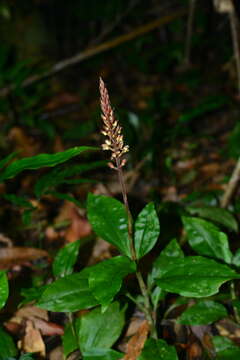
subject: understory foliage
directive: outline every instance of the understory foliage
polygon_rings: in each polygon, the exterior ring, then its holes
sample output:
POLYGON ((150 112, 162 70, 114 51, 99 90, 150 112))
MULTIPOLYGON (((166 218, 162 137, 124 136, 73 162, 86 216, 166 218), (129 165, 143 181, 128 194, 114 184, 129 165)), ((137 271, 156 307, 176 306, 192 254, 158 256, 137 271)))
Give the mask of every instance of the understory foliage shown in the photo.
MULTIPOLYGON (((110 196, 88 193, 86 209, 88 220, 96 236, 104 240, 116 249, 116 255, 93 265, 87 266, 76 272, 74 268, 81 246, 80 240, 68 244, 59 250, 52 261, 51 272, 43 285, 22 289, 22 304, 33 304, 54 314, 64 313, 64 332, 62 342, 65 358, 76 352, 79 359, 90 360, 112 360, 126 358, 118 344, 128 324, 129 315, 136 309, 144 315, 147 329, 143 343, 136 350, 138 360, 175 360, 183 358, 184 349, 167 342, 166 337, 162 333, 162 325, 167 322, 184 326, 190 331, 208 326, 230 315, 233 322, 240 324, 240 303, 237 297, 237 288, 240 277, 240 249, 230 249, 228 234, 238 233, 238 224, 234 216, 229 210, 215 206, 199 206, 195 201, 179 204, 177 215, 182 224, 183 231, 178 238, 173 238, 161 243, 159 236, 162 225, 159 217, 162 204, 151 202, 146 204, 136 216, 132 214, 129 205, 124 176, 125 154, 131 150, 124 142, 121 126, 113 111, 104 81, 100 78, 100 88, 102 117, 104 124, 102 134, 107 137, 102 147, 111 152, 111 161, 108 166, 117 173, 122 194, 123 202, 110 196), (149 256, 151 266, 145 269, 144 260, 149 256), (153 249, 159 253, 155 258, 150 257, 153 249)), ((74 157, 100 149, 94 147, 80 146, 53 154, 45 154, 14 160, 17 154, 13 153, 0 161, 0 181, 3 183, 26 170, 35 170, 45 167, 54 167, 51 171, 38 179, 35 185, 35 196, 39 199, 44 195, 57 194, 53 188, 71 176, 102 165, 106 162, 97 162, 81 163, 67 169, 62 168, 64 163, 74 157)), ((239 359, 240 348, 227 338, 217 335, 206 340, 199 335, 199 340, 203 345, 202 358, 231 359, 239 359)), ((21 360, 33 359, 31 354, 19 354, 13 340, 3 327, 0 327, 0 359, 10 359, 19 355, 21 360)), ((23 221, 30 222, 34 207, 27 199, 18 197, 13 194, 5 194, 6 199, 24 208, 23 221)), ((10 297, 7 272, 0 271, 0 307, 3 308, 10 297)), ((69 199, 68 194, 58 194, 62 198, 69 199)), ((78 205, 77 199, 70 199, 78 205)))

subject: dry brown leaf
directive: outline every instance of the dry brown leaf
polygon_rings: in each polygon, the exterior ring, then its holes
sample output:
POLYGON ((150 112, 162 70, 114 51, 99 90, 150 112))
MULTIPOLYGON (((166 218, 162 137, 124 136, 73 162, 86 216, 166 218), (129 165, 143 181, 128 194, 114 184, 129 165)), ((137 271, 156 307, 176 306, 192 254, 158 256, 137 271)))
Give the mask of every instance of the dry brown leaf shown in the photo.
POLYGON ((138 331, 140 327, 145 321, 142 317, 136 316, 132 316, 130 320, 130 323, 127 329, 127 331, 125 335, 125 337, 130 337, 136 334, 138 331))
POLYGON ((62 336, 64 333, 64 327, 55 323, 51 322, 35 317, 31 317, 29 318, 33 323, 35 328, 39 330, 43 336, 49 336, 58 335, 62 336))
POLYGON ((49 360, 64 360, 63 346, 62 348, 62 346, 58 346, 52 350, 49 354, 49 360))
POLYGON ((219 172, 221 170, 221 166, 220 163, 211 163, 209 164, 203 165, 200 169, 204 174, 205 172, 208 176, 212 176, 219 172))
POLYGON ((13 245, 13 244, 12 240, 8 237, 1 233, 0 234, 0 243, 4 243, 7 247, 12 247, 13 245))
POLYGON ((45 250, 33 248, 21 247, 3 247, 1 248, 0 249, 0 269, 8 269, 12 267, 17 265, 21 265, 30 261, 41 258, 48 258, 49 260, 49 254, 45 250))
MULTIPOLYGON (((90 235, 91 231, 91 227, 89 223, 86 218, 82 215, 80 214, 79 210, 72 202, 66 201, 65 201, 62 206, 59 213, 54 222, 57 223, 62 222, 67 220, 71 222, 67 229, 61 231, 61 236, 65 237, 65 241, 66 243, 73 242, 77 240, 87 236, 90 235)), ((52 234, 54 238, 54 233, 55 232, 51 231, 51 236, 52 234)))
POLYGON ((100 261, 111 258, 112 257, 111 248, 113 248, 111 244, 99 238, 96 241, 92 251, 91 256, 88 262, 88 266, 98 263, 100 261))
POLYGON ((38 353, 43 357, 47 356, 46 355, 46 349, 41 334, 39 330, 35 328, 33 323, 31 320, 27 320, 26 323, 25 335, 24 335, 23 339, 18 342, 18 347, 25 352, 34 353, 38 353))
POLYGON ((67 243, 72 242, 90 235, 92 230, 90 224, 86 218, 80 215, 76 207, 74 205, 70 211, 70 214, 71 224, 68 228, 65 235, 65 239, 67 243))
POLYGON ((127 344, 127 349, 126 354, 123 359, 124 360, 136 360, 137 358, 140 354, 144 346, 144 344, 148 336, 150 328, 148 322, 144 320, 135 335, 132 336, 132 337, 127 344))
POLYGON ((187 349, 187 355, 188 360, 197 360, 201 359, 203 351, 202 350, 201 346, 197 342, 193 342, 195 343, 190 344, 188 348, 187 349))
POLYGON ((5 328, 7 328, 9 332, 16 334, 21 328, 25 327, 26 321, 31 320, 35 328, 40 331, 42 335, 46 336, 57 335, 63 335, 64 331, 63 326, 53 323, 48 321, 48 315, 47 311, 38 307, 31 305, 27 305, 17 310, 13 317, 9 321, 4 323, 5 328))
POLYGON ((231 320, 227 318, 226 318, 217 322, 216 325, 215 325, 220 335, 223 336, 227 337, 239 343, 240 343, 240 326, 231 320))
POLYGON ((28 319, 31 317, 36 317, 43 320, 48 321, 48 312, 44 309, 42 309, 36 306, 32 305, 26 305, 19 309, 18 309, 14 315, 10 320, 20 324, 21 323, 23 319, 28 319))

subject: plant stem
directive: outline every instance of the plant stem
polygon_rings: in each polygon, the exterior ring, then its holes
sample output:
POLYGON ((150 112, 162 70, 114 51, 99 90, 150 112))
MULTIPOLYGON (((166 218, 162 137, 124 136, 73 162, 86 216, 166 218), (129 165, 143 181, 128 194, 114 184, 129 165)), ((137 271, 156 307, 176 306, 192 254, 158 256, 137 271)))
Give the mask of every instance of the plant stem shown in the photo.
POLYGON ((222 208, 226 208, 227 207, 232 196, 236 189, 240 176, 240 157, 239 157, 236 164, 230 179, 228 183, 225 191, 220 202, 220 204, 222 208))
MULTIPOLYGON (((230 290, 231 298, 233 301, 237 299, 237 298, 235 290, 234 281, 231 281, 230 284, 230 290)), ((234 316, 237 323, 240 324, 240 317, 238 311, 238 309, 233 305, 234 316)))
MULTIPOLYGON (((133 233, 132 216, 129 207, 127 195, 126 186, 124 180, 122 168, 120 162, 118 158, 116 158, 116 166, 118 174, 118 177, 121 188, 121 190, 125 207, 127 212, 128 218, 128 232, 130 244, 130 248, 132 260, 135 262, 136 266, 138 265, 136 257, 136 253, 133 240, 133 233)), ((143 279, 141 272, 137 269, 136 274, 137 280, 143 297, 144 299, 144 305, 145 310, 144 312, 149 323, 151 328, 151 334, 156 340, 157 338, 157 333, 155 325, 155 323, 152 312, 150 300, 148 292, 147 287, 143 279)))
POLYGON ((154 317, 153 316, 153 310, 152 312, 149 296, 148 291, 145 283, 143 279, 142 275, 140 271, 138 271, 137 270, 136 275, 139 285, 140 289, 144 299, 144 303, 146 311, 146 316, 151 328, 151 336, 156 339, 157 339, 157 334, 154 317))
POLYGON ((121 190, 125 207, 127 212, 128 218, 128 232, 130 245, 130 249, 132 258, 132 260, 136 261, 136 254, 133 241, 133 232, 132 217, 129 206, 128 202, 127 193, 126 187, 123 175, 123 172, 120 163, 119 158, 116 159, 116 164, 118 175, 119 182, 121 187, 121 190))
POLYGON ((234 56, 236 64, 237 75, 238 83, 238 95, 240 95, 240 52, 239 48, 238 37, 237 20, 236 15, 234 10, 233 10, 229 12, 230 22, 231 27, 232 37, 234 52, 234 56))

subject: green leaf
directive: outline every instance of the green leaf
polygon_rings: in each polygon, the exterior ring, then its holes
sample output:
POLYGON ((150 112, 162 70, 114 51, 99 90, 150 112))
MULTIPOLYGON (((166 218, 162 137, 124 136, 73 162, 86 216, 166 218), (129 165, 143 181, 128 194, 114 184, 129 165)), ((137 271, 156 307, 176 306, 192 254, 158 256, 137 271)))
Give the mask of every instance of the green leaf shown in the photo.
POLYGON ((151 292, 151 299, 154 309, 157 309, 158 305, 159 302, 165 298, 166 294, 167 293, 158 286, 156 286, 151 292))
POLYGON ((214 336, 212 339, 215 349, 217 355, 216 359, 219 360, 239 360, 240 356, 240 347, 236 345, 229 339, 225 337, 221 336, 214 336))
POLYGON ((86 352, 84 352, 84 355, 83 360, 114 360, 123 359, 124 355, 124 354, 111 349, 94 349, 86 352))
POLYGON ((71 353, 77 349, 78 349, 78 344, 76 336, 74 332, 72 324, 68 323, 65 327, 64 331, 64 335, 62 337, 63 346, 64 356, 66 357, 71 353))
POLYGON ((1 169, 7 165, 9 161, 10 162, 18 153, 19 152, 15 152, 11 153, 0 161, 0 169, 1 169))
POLYGON ((169 243, 162 251, 159 256, 155 261, 153 264, 153 267, 151 275, 153 279, 157 278, 162 276, 166 270, 166 266, 171 265, 169 264, 174 264, 177 259, 185 257, 184 256, 184 254, 176 239, 172 239, 169 243))
POLYGON ((231 212, 226 209, 215 207, 208 206, 202 207, 189 206, 185 209, 192 215, 197 215, 199 216, 210 220, 226 227, 233 231, 237 232, 238 230, 238 224, 231 212))
POLYGON ((58 199, 62 200, 66 200, 71 202, 75 204, 76 206, 81 208, 83 206, 80 201, 79 201, 72 196, 68 194, 56 192, 54 191, 47 193, 50 194, 58 199))
POLYGON ((34 360, 34 356, 33 358, 32 353, 24 353, 26 354, 22 354, 19 359, 20 360, 34 360))
POLYGON ((138 360, 178 360, 178 358, 176 350, 174 346, 171 346, 167 344, 164 340, 160 339, 157 340, 152 338, 149 338, 145 343, 143 350, 141 354, 137 359, 138 360))
POLYGON ((3 197, 7 200, 11 202, 13 204, 17 206, 29 209, 34 209, 34 207, 31 203, 31 202, 27 200, 23 197, 17 196, 14 194, 4 194, 3 197))
POLYGON ((95 349, 109 349, 116 341, 119 337, 123 328, 124 324, 124 315, 125 309, 120 309, 120 306, 118 302, 113 302, 107 309, 104 313, 101 312, 101 308, 99 307, 84 315, 77 320, 79 320, 76 325, 79 342, 80 349, 84 356, 84 354, 95 349))
POLYGON ((131 258, 129 235, 128 237, 128 219, 126 210, 123 204, 117 200, 113 198, 101 195, 94 195, 91 193, 89 193, 88 198, 87 208, 88 214, 88 218, 96 234, 102 238, 106 241, 116 246, 121 252, 131 258))
POLYGON ((71 148, 65 151, 52 154, 41 154, 31 157, 20 159, 13 162, 6 168, 0 176, 0 181, 1 181, 15 177, 16 175, 25 170, 33 170, 45 167, 52 167, 64 162, 76 156, 85 151, 92 150, 98 150, 97 148, 85 146, 77 147, 71 148))
POLYGON ((240 275, 226 265, 220 264, 213 260, 199 256, 190 256, 182 259, 176 259, 174 263, 167 265, 164 273, 160 278, 156 280, 157 284, 163 289, 169 292, 176 293, 188 297, 205 297, 213 295, 217 293, 220 286, 228 280, 240 278, 240 275))
POLYGON ((231 263, 232 259, 232 254, 229 248, 228 240, 227 235, 219 230, 216 226, 209 222, 205 220, 197 218, 191 217, 182 217, 184 227, 187 233, 189 243, 194 250, 201 255, 208 256, 223 260, 227 263, 231 263))
POLYGON ((223 305, 213 301, 207 300, 205 301, 200 301, 184 311, 178 319, 177 322, 184 325, 207 325, 212 323, 227 316, 228 314, 225 307, 223 305))
POLYGON ((113 299, 120 289, 122 284, 123 278, 130 273, 136 271, 136 267, 135 263, 128 258, 123 256, 119 256, 103 261, 94 266, 90 268, 89 282, 89 286, 92 292, 95 297, 103 307, 107 306, 113 299))
POLYGON ((21 302, 21 305, 29 303, 33 301, 37 301, 41 296, 43 292, 44 292, 47 287, 47 285, 43 285, 45 286, 36 287, 26 288, 22 288, 21 291, 21 296, 26 298, 21 302))
POLYGON ((62 168, 62 166, 56 168, 41 177, 40 178, 37 182, 35 186, 35 193, 38 198, 51 189, 52 189, 61 184, 62 184, 66 183, 68 178, 73 176, 78 175, 90 170, 100 167, 106 166, 106 161, 98 161, 96 162, 92 162, 88 164, 81 164, 73 165, 69 167, 62 168))
POLYGON ((11 336, 7 333, 0 327, 0 360, 6 360, 6 358, 13 357, 15 357, 17 354, 17 350, 13 340, 11 336))
POLYGON ((203 101, 194 108, 189 110, 189 111, 181 115, 178 121, 181 123, 187 123, 192 120, 208 112, 212 111, 221 107, 230 101, 227 97, 216 95, 218 96, 213 96, 205 98, 204 101, 203 101))
POLYGON ((80 310, 90 308, 98 304, 98 301, 94 297, 91 292, 88 284, 89 268, 85 268, 84 270, 78 273, 71 274, 57 280, 48 286, 42 295, 37 305, 38 306, 45 309, 56 312, 71 312, 80 310))
POLYGON ((149 203, 140 213, 137 218, 135 223, 134 230, 134 241, 137 259, 141 258, 151 250, 154 246, 158 238, 160 231, 160 226, 158 217, 153 203, 149 203))
POLYGON ((232 264, 238 267, 240 267, 240 248, 238 249, 237 250, 232 259, 232 264))
POLYGON ((5 271, 0 271, 0 310, 4 306, 7 300, 9 294, 8 281, 7 276, 5 271))
POLYGON ((53 273, 55 277, 63 277, 72 273, 74 265, 77 259, 80 245, 81 244, 80 240, 73 242, 66 245, 66 246, 59 250, 59 251, 55 257, 52 267, 53 267, 53 273))

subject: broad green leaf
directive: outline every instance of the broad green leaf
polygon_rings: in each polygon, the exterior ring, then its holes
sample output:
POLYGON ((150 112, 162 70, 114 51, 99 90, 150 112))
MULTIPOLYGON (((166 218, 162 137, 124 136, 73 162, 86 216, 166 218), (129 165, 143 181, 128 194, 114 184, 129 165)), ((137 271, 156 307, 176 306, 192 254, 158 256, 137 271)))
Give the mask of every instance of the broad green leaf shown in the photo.
POLYGON ((229 339, 225 337, 221 336, 214 336, 212 339, 215 350, 217 355, 216 359, 219 360, 239 360, 240 356, 240 347, 235 344, 229 339))
POLYGON ((17 350, 13 340, 11 336, 0 327, 0 360, 6 360, 7 358, 14 357, 16 356, 18 351, 17 350))
POLYGON ((73 242, 66 245, 61 249, 58 252, 54 259, 53 265, 52 265, 54 277, 63 277, 72 273, 74 265, 77 259, 80 245, 81 244, 80 240, 73 242))
POLYGON ((209 222, 205 220, 193 217, 183 217, 182 220, 188 237, 188 241, 190 245, 195 251, 201 255, 208 256, 223 260, 227 263, 231 263, 232 259, 232 254, 229 248, 228 240, 227 235, 219 230, 216 226, 209 222))
POLYGON ((9 294, 8 281, 7 276, 5 272, 6 271, 0 271, 0 309, 4 306, 7 300, 9 294))
POLYGON ((187 309, 181 315, 178 319, 177 322, 184 325, 207 325, 212 323, 227 316, 228 314, 225 307, 223 305, 216 302, 209 300, 205 300, 207 301, 200 301, 187 309))
POLYGON ((149 338, 145 343, 144 347, 141 354, 140 355, 137 359, 138 360, 178 360, 178 358, 176 350, 174 346, 171 346, 167 344, 164 340, 160 339, 157 340, 152 338, 149 338))
POLYGON ((238 267, 240 267, 240 248, 238 249, 237 250, 232 259, 232 264, 238 267))
POLYGON ((136 271, 136 267, 135 263, 128 258, 123 256, 119 256, 103 261, 94 266, 90 268, 89 282, 89 286, 92 292, 95 297, 103 307, 107 306, 113 299, 120 289, 122 284, 123 278, 130 273, 136 271))
POLYGON ((161 252, 160 254, 153 264, 153 267, 151 275, 153 279, 160 277, 166 270, 166 266, 171 265, 169 264, 174 264, 177 259, 185 257, 184 256, 184 254, 181 248, 176 239, 172 239, 169 243, 161 252))
POLYGON ((125 255, 131 257, 129 236, 128 233, 128 218, 126 210, 123 204, 117 200, 113 198, 101 195, 94 195, 91 193, 89 193, 88 198, 87 208, 88 214, 88 218, 96 234, 102 238, 106 241, 114 245, 125 255))
POLYGON ((122 331, 124 324, 124 315, 125 309, 120 309, 120 306, 118 302, 113 302, 107 309, 104 313, 101 312, 101 308, 99 307, 84 315, 79 318, 76 326, 79 342, 80 349, 83 354, 87 352, 92 351, 95 349, 109 349, 116 341, 119 337, 122 331))
POLYGON ((41 196, 45 193, 59 185, 67 182, 67 179, 73 176, 78 175, 90 170, 100 167, 106 166, 106 162, 104 161, 98 161, 96 162, 92 162, 88 164, 82 164, 72 165, 71 167, 67 167, 63 168, 62 166, 54 168, 54 169, 41 177, 40 178, 37 182, 35 186, 35 193, 37 197, 41 196))
POLYGON ((176 259, 174 263, 167 265, 164 274, 162 274, 160 278, 156 280, 157 284, 163 289, 169 292, 176 293, 188 297, 205 297, 213 295, 217 293, 220 286, 228 280, 240 278, 240 275, 226 265, 220 264, 213 260, 199 256, 191 256, 181 259, 176 259))
POLYGON ((92 150, 97 150, 97 148, 85 146, 77 147, 71 148, 65 151, 52 154, 41 154, 31 157, 23 158, 12 162, 0 175, 0 181, 1 181, 15 177, 16 175, 25 170, 33 170, 45 167, 52 167, 65 162, 70 159, 76 156, 85 151, 92 150))
POLYGON ((94 349, 83 353, 83 360, 116 360, 123 359, 124 355, 124 354, 111 349, 94 349))
POLYGON ((189 206, 185 209, 192 215, 197 215, 199 216, 210 220, 226 227, 236 232, 238 231, 238 224, 232 213, 225 209, 217 207, 205 206, 203 207, 189 206))
POLYGON ((45 286, 36 287, 26 288, 22 288, 21 291, 21 296, 26 298, 21 302, 21 305, 29 303, 33 301, 35 301, 39 300, 43 292, 46 290, 47 286, 48 285, 43 285, 45 286))
POLYGON ((62 337, 63 349, 64 355, 66 358, 69 354, 78 349, 78 344, 74 329, 73 328, 74 325, 70 324, 72 323, 68 323, 65 327, 64 331, 64 335, 62 337))
POLYGON ((134 241, 137 259, 142 257, 150 251, 154 246, 158 238, 160 231, 160 226, 158 217, 153 203, 149 203, 140 213, 137 218, 134 227, 134 241))
POLYGON ((98 304, 98 301, 94 297, 91 292, 88 284, 89 268, 85 268, 84 270, 78 273, 71 274, 57 280, 50 284, 43 293, 37 305, 38 306, 45 309, 56 312, 71 312, 80 310, 90 308, 98 304))

